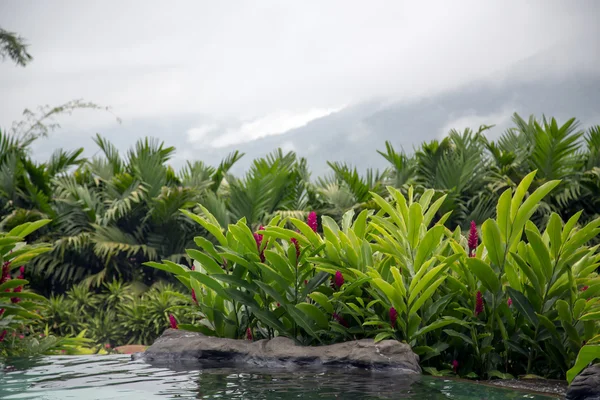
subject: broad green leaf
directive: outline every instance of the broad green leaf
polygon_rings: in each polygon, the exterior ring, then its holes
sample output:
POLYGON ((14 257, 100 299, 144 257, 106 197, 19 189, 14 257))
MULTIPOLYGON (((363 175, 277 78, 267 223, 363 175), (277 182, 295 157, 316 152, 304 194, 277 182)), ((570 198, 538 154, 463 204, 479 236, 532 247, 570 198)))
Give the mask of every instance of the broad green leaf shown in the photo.
POLYGON ((562 244, 562 236, 561 238, 562 230, 562 221, 559 215, 553 212, 551 215, 547 225, 546 231, 550 239, 550 247, 554 258, 557 259, 559 255, 562 244))
POLYGON ((597 312, 593 312, 582 315, 580 318, 581 321, 595 321, 600 320, 600 311, 595 311, 597 312))
POLYGON ((312 299, 318 304, 326 311, 331 314, 333 314, 334 310, 333 306, 326 295, 322 293, 318 292, 313 292, 308 296, 312 299))
MULTIPOLYGON (((202 226, 215 237, 222 246, 227 246, 228 243, 226 238, 221 227, 217 224, 212 224, 207 220, 195 214, 184 209, 179 210, 185 215, 193 220, 202 226)), ((201 206, 205 210, 205 214, 207 213, 212 216, 205 208, 201 206)))
POLYGON ((225 273, 219 264, 211 257, 205 254, 198 250, 192 249, 187 249, 186 252, 190 258, 195 260, 210 274, 223 274, 225 273))
POLYGON ((500 288, 500 283, 498 277, 492 268, 488 264, 477 258, 468 258, 467 263, 469 268, 477 277, 481 281, 485 288, 494 293, 498 292, 500 288))
POLYGON ((391 332, 381 332, 376 335, 374 339, 374 342, 377 343, 383 340, 393 337, 393 333, 391 332))
POLYGON ((190 271, 189 270, 181 265, 175 264, 175 266, 171 265, 162 264, 157 262, 150 262, 152 261, 143 263, 143 265, 147 266, 177 275, 186 274, 190 271))
POLYGON ((539 321, 533 307, 529 301, 524 294, 510 287, 506 287, 507 292, 513 303, 513 306, 534 326, 538 326, 539 321))
POLYGON ((419 310, 428 299, 430 299, 437 289, 445 280, 447 276, 442 276, 434 282, 422 293, 410 307, 409 311, 409 315, 418 312, 419 310))
POLYGON ((497 212, 497 223, 505 243, 508 238, 510 234, 511 219, 510 212, 511 204, 512 190, 509 188, 504 191, 500 197, 498 201, 496 210, 497 212))
POLYGON ((415 333, 414 337, 419 337, 429 332, 443 327, 451 324, 455 324, 463 326, 467 326, 469 325, 467 321, 463 321, 453 317, 444 316, 440 319, 422 328, 415 333))
POLYGON ((561 299, 557 301, 555 306, 561 319, 561 320, 567 324, 572 324, 572 317, 569 305, 566 301, 565 301, 561 299))
POLYGON ((28 284, 28 281, 23 279, 11 279, 7 281, 0 285, 0 292, 4 292, 4 291, 28 284))
POLYGON ((482 235, 483 243, 488 252, 488 255, 493 263, 500 268, 503 268, 506 247, 499 228, 495 220, 489 219, 482 224, 482 235))
POLYGON ((213 290, 216 294, 224 299, 229 300, 229 297, 224 290, 223 286, 218 282, 209 276, 198 271, 189 271, 190 280, 194 279, 209 288, 213 290))
POLYGON ((534 253, 538 260, 541 267, 543 273, 547 281, 551 279, 552 273, 552 266, 550 256, 548 249, 544 243, 541 236, 536 232, 527 228, 525 231, 528 240, 533 249, 534 253))
POLYGON ((322 311, 312 304, 306 303, 300 303, 295 306, 309 317, 314 320, 319 327, 323 329, 327 329, 329 325, 329 319, 322 311))
POLYGON ((433 251, 437 248, 444 233, 446 227, 439 225, 433 227, 425 234, 418 247, 414 263, 413 265, 416 273, 420 268, 424 261, 432 255, 433 251))
POLYGON ((408 238, 409 244, 413 250, 415 249, 419 242, 420 236, 420 230, 423 219, 423 215, 421 205, 418 203, 413 203, 409 209, 409 217, 407 225, 408 231, 408 238))
POLYGON ((600 358, 600 345, 587 345, 582 347, 577 357, 575 364, 572 368, 568 370, 566 375, 569 385, 577 375, 593 361, 600 358))

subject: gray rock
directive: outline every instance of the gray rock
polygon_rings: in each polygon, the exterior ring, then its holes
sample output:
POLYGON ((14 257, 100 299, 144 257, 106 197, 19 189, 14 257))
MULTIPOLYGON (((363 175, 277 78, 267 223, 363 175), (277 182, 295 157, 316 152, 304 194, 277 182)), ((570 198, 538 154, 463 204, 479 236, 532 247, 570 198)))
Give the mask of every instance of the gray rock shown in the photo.
POLYGON ((568 400, 600 400, 600 364, 596 364, 585 369, 572 381, 567 391, 566 398, 568 400))
POLYGON ((371 339, 366 339, 323 346, 299 346, 291 339, 279 337, 270 340, 250 341, 211 337, 198 333, 179 330, 168 329, 143 353, 134 354, 132 358, 155 364, 217 364, 221 366, 228 363, 244 363, 268 366, 292 366, 299 365, 355 367, 366 368, 392 368, 408 374, 420 374, 419 358, 411 349, 409 345, 393 340, 386 340, 376 343, 371 339))

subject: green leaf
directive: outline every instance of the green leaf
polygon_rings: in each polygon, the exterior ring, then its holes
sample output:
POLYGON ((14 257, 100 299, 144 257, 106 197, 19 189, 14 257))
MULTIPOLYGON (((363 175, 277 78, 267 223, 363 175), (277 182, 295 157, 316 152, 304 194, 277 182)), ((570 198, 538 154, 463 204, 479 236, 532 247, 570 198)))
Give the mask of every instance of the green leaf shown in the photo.
POLYGON ((498 277, 492 268, 488 264, 481 260, 477 258, 467 258, 467 262, 469 269, 473 272, 486 288, 493 293, 499 292, 500 287, 500 283, 498 277))
MULTIPOLYGON (((228 243, 226 238, 221 227, 216 223, 212 223, 205 219, 199 216, 184 209, 179 210, 185 215, 201 225, 202 226, 215 237, 222 246, 227 246, 228 243)), ((205 215, 212 216, 205 207, 199 205, 203 211, 205 215)))
POLYGON ((582 315, 580 318, 581 321, 595 321, 600 320, 600 311, 596 311, 598 312, 593 312, 582 315))
POLYGON ((319 327, 323 329, 327 329, 329 325, 329 319, 322 311, 312 304, 306 303, 300 303, 295 306, 309 317, 316 322, 319 327))
POLYGON ((550 245, 553 257, 556 259, 559 257, 560 250, 562 245, 562 236, 561 238, 562 230, 562 221, 559 215, 553 212, 550 217, 547 226, 546 231, 550 239, 550 245))
POLYGON ((504 191, 500 197, 498 201, 496 209, 497 213, 497 221, 501 234, 505 242, 510 234, 511 219, 510 215, 511 201, 512 192, 510 188, 504 191))
POLYGON ((440 319, 422 328, 415 333, 414 337, 417 338, 429 332, 443 327, 452 324, 457 324, 463 326, 467 326, 470 324, 466 321, 463 321, 453 317, 445 316, 440 319))
POLYGON ((539 321, 533 307, 529 301, 524 294, 510 287, 506 287, 507 292, 512 300, 513 304, 522 315, 534 326, 538 326, 539 321))
POLYGON ((488 255, 493 263, 497 266, 501 268, 504 263, 505 251, 506 247, 499 228, 495 220, 489 219, 482 224, 482 237, 484 246, 488 251, 488 255))
POLYGON ((413 265, 415 272, 418 272, 424 261, 430 257, 433 252, 439 245, 442 237, 446 228, 441 225, 437 225, 427 231, 420 243, 416 255, 415 260, 413 265))
POLYGON ((409 207, 408 232, 408 241, 411 248, 415 249, 419 242, 421 225, 423 220, 423 214, 421 205, 418 203, 414 203, 409 207))
POLYGON ((569 385, 577 375, 592 362, 600 357, 600 345, 587 345, 582 347, 577 357, 575 364, 572 368, 568 370, 566 375, 569 385))
POLYGON ((318 292, 313 292, 308 296, 312 299, 318 304, 326 311, 331 314, 333 314, 334 310, 333 306, 326 295, 322 293, 318 292))
POLYGON ((556 302, 555 306, 562 321, 567 324, 572 324, 572 317, 569 305, 565 300, 560 299, 556 302))
POLYGON ((47 302, 48 300, 44 297, 40 295, 34 293, 28 292, 0 292, 0 298, 13 298, 26 299, 33 300, 41 302, 47 302))
POLYGON ((285 306, 287 311, 291 318, 311 336, 315 338, 321 343, 321 340, 318 335, 318 334, 314 325, 304 312, 292 305, 285 306))
POLYGON ((4 292, 5 290, 12 289, 17 287, 26 285, 29 281, 22 279, 12 279, 7 281, 0 285, 0 292, 4 292))
POLYGON ((538 232, 528 229, 524 229, 528 240, 534 251, 535 256, 538 260, 543 273, 547 281, 551 279, 552 273, 552 266, 549 251, 538 232))
POLYGON ((190 271, 189 274, 191 279, 195 279, 202 284, 211 289, 219 296, 224 299, 229 300, 229 297, 224 290, 223 286, 218 282, 209 276, 198 271, 190 271))
POLYGON ((212 275, 212 277, 217 280, 222 281, 231 285, 239 288, 243 288, 254 293, 258 293, 259 289, 257 285, 247 280, 233 275, 221 274, 212 275))
POLYGON ((377 343, 388 338, 393 337, 393 333, 391 332, 381 332, 376 335, 374 339, 374 342, 377 343))
POLYGON ((461 339, 466 343, 473 345, 473 342, 471 338, 464 334, 451 329, 444 329, 443 332, 450 336, 459 338, 461 339))
POLYGON ((146 266, 147 266, 167 272, 177 275, 184 275, 188 273, 189 271, 188 269, 178 264, 170 265, 168 265, 150 261, 151 262, 146 262, 142 264, 146 266))

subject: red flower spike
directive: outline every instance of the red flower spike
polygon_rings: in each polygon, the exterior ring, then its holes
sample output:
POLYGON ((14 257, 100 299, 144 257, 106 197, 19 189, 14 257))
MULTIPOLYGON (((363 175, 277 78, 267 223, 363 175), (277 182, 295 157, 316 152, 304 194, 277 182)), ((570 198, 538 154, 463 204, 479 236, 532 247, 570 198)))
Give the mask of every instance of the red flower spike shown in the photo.
POLYGON ((248 327, 246 331, 246 336, 247 340, 252 341, 253 339, 253 337, 251 329, 248 327))
POLYGON ((19 273, 18 279, 24 279, 25 277, 25 268, 26 267, 22 266, 18 269, 20 270, 20 275, 19 273))
POLYGON ((339 270, 335 272, 334 283, 337 289, 340 289, 341 287, 344 283, 344 278, 341 272, 339 270))
POLYGON ((294 244, 296 251, 296 260, 298 261, 300 257, 300 247, 298 242, 296 238, 291 238, 290 241, 294 244))
POLYGON ((475 221, 471 221, 469 234, 468 238, 469 256, 470 257, 474 257, 475 255, 475 251, 478 245, 478 236, 477 227, 475 221))
POLYGON ((389 310, 389 315, 392 327, 393 328, 395 328, 398 316, 398 314, 395 308, 393 307, 392 306, 389 310))
POLYGON ((457 372, 459 364, 457 360, 456 359, 452 361, 452 365, 454 373, 457 374, 457 372))
POLYGON ((6 261, 2 266, 2 273, 0 279, 0 284, 4 283, 9 280, 10 280, 10 262, 6 261))
POLYGON ((171 329, 178 329, 178 325, 176 320, 174 316, 171 314, 169 314, 169 318, 170 324, 171 329))
POLYGON ((312 211, 311 211, 308 216, 307 220, 307 224, 316 234, 318 225, 317 220, 317 216, 316 212, 312 211))
POLYGON ((484 311, 484 304, 482 295, 481 291, 478 291, 476 295, 475 315, 476 317, 484 311))
POLYGON ((3 342, 7 334, 7 332, 5 329, 0 335, 0 342, 3 342))
POLYGON ((508 298, 507 303, 508 307, 511 307, 513 302, 512 303, 512 299, 510 298, 508 298))
POLYGON ((195 291, 193 288, 191 294, 192 299, 197 306, 198 304, 198 303, 195 291))

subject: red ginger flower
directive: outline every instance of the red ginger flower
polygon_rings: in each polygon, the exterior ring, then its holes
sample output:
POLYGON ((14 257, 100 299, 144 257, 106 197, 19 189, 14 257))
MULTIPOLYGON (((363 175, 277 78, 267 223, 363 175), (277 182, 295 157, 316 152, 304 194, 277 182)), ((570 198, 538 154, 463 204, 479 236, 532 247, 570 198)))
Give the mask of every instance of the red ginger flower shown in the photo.
POLYGON ((195 291, 193 288, 191 294, 192 299, 197 306, 198 304, 198 303, 195 291))
POLYGON ((171 329, 178 329, 178 325, 176 320, 174 316, 171 314, 169 314, 169 318, 170 324, 171 329))
POLYGON ((476 317, 484 311, 484 304, 482 295, 481 291, 478 291, 476 295, 475 315, 476 317))
POLYGON ((589 287, 590 286, 585 285, 587 286, 583 286, 581 289, 582 292, 587 290, 589 287))
POLYGON ((512 299, 510 298, 508 298, 507 303, 508 307, 511 307, 513 302, 512 303, 512 299))
POLYGON ((20 270, 20 275, 19 273, 18 279, 24 279, 25 277, 25 267, 23 266, 21 266, 19 270, 20 270))
POLYGON ((475 256, 475 251, 478 245, 478 238, 477 227, 475 221, 471 221, 469 235, 468 240, 469 254, 470 258, 475 256))
POLYGON ((311 211, 308 216, 307 220, 307 224, 316 234, 318 225, 317 222, 317 216, 316 212, 312 211, 311 211))
POLYGON ((5 329, 0 335, 0 342, 4 341, 5 338, 7 334, 7 332, 5 329))
MULTIPOLYGON (((254 233, 253 235, 256 243, 257 245, 257 250, 258 250, 261 262, 265 262, 264 249, 261 251, 263 236, 262 234, 254 233)), ((264 226, 260 225, 259 230, 264 230, 264 226)))
POLYGON ((300 247, 298 242, 296 238, 291 238, 290 241, 294 244, 296 251, 296 259, 298 262, 298 260, 300 256, 300 247))
POLYGON ((10 280, 10 263, 9 261, 5 261, 2 267, 2 273, 0 279, 0 284, 4 283, 9 280, 10 280))
POLYGON ((456 359, 452 361, 452 365, 454 373, 456 374, 458 369, 459 364, 457 360, 456 359))
POLYGON ((253 339, 252 331, 251 330, 249 326, 246 331, 246 336, 247 340, 252 341, 253 339))
POLYGON ((392 306, 389 310, 389 315, 392 327, 393 328, 395 328, 398 316, 398 314, 395 308, 393 307, 392 306))
POLYGON ((344 278, 341 272, 339 270, 335 272, 334 283, 338 290, 344 283, 344 278))

